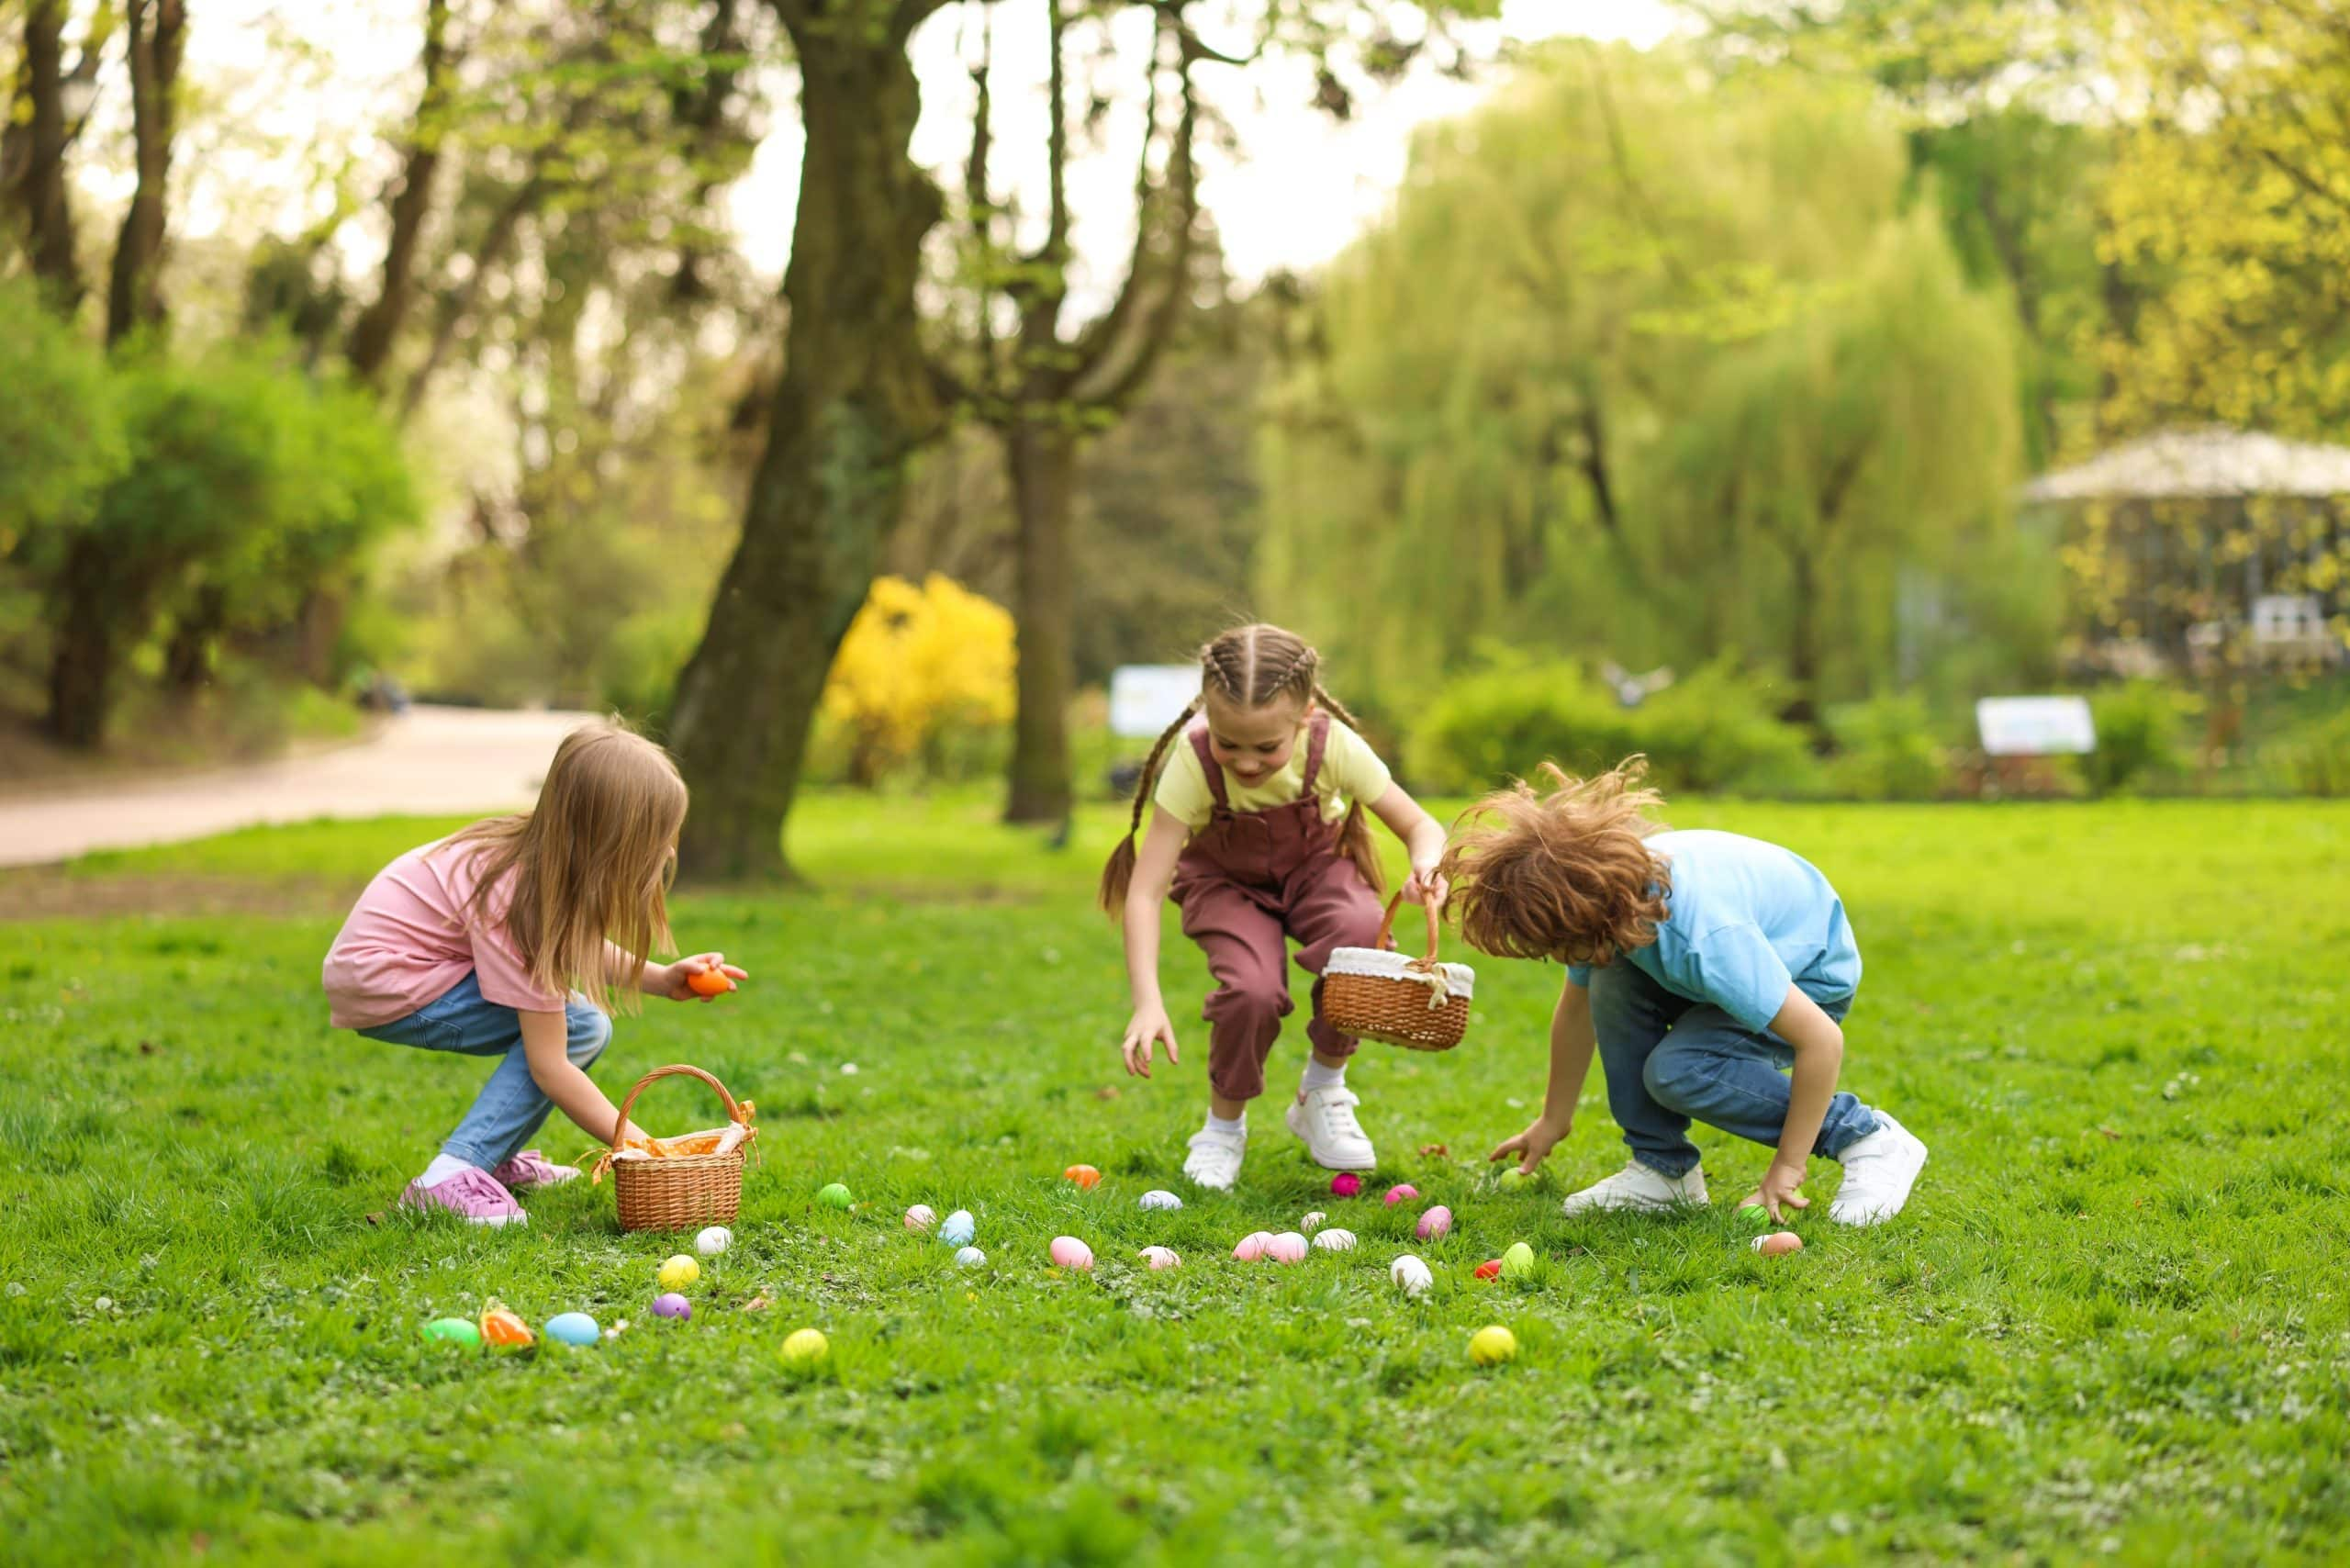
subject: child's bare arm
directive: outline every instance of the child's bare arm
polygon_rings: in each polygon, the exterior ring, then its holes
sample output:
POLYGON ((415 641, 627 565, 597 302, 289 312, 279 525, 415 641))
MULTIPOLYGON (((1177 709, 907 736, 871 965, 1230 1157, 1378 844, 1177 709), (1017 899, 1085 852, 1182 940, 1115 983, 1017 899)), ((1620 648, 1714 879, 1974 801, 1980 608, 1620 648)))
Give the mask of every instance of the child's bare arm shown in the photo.
MULTIPOLYGON (((583 1070, 570 1061, 567 1049, 568 1027, 565 1014, 550 1012, 522 1011, 519 1014, 526 1061, 534 1083, 552 1102, 586 1132, 599 1142, 610 1143, 620 1112, 583 1070)), ((642 1133, 632 1126, 625 1130, 628 1136, 642 1137, 642 1133)))
POLYGON ((1809 1153, 1815 1146, 1840 1075, 1844 1041, 1841 1026, 1799 988, 1791 985, 1785 1002, 1770 1025, 1771 1031, 1795 1049, 1791 1099, 1777 1151, 1757 1191, 1745 1201, 1763 1205, 1774 1218, 1784 1218, 1781 1207, 1807 1208, 1809 1201, 1797 1191, 1806 1176, 1809 1153))
POLYGON ((1570 980, 1565 982, 1551 1025, 1550 1069, 1543 1110, 1524 1132, 1498 1145, 1488 1158, 1493 1162, 1513 1154, 1520 1156, 1519 1170, 1530 1174, 1555 1145, 1569 1134, 1596 1045, 1587 989, 1570 980))
POLYGON ((1179 1061, 1177 1042, 1166 1012, 1158 980, 1161 916, 1187 833, 1182 822, 1162 807, 1156 807, 1138 854, 1123 912, 1124 942, 1133 1013, 1121 1046, 1129 1074, 1149 1077, 1151 1058, 1157 1043, 1164 1040, 1169 1061, 1179 1061))
POLYGON ((694 991, 686 981, 695 972, 717 971, 738 982, 748 978, 745 970, 724 962, 722 953, 713 952, 688 956, 666 965, 634 957, 610 941, 605 944, 610 976, 617 983, 631 986, 646 995, 666 997, 677 1001, 708 1001, 713 998, 694 991))
POLYGON ((1403 890, 1408 902, 1443 902, 1447 893, 1445 880, 1437 871, 1447 843, 1444 830, 1400 785, 1391 784, 1384 793, 1370 803, 1370 808, 1407 847, 1413 871, 1403 890))

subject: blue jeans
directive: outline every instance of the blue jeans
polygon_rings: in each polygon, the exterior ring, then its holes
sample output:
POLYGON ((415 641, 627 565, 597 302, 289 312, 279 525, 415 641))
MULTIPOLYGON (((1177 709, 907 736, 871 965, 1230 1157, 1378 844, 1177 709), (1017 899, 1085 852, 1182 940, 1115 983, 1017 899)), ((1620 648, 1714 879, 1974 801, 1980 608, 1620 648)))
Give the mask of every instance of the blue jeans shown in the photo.
MULTIPOLYGON (((492 1169, 520 1152, 547 1118, 553 1104, 532 1078, 521 1040, 520 1016, 515 1009, 490 1002, 482 998, 476 975, 469 972, 445 993, 403 1018, 356 1032, 367 1038, 433 1050, 502 1058, 467 1113, 442 1147, 443 1154, 484 1169, 492 1169)), ((610 1021, 604 1014, 576 995, 566 1005, 567 1054, 571 1062, 585 1071, 600 1057, 610 1038, 610 1021)))
MULTIPOLYGON (((1591 971, 1589 996, 1610 1108, 1635 1160, 1676 1179, 1699 1164, 1699 1152, 1685 1136, 1692 1119, 1774 1148, 1783 1131, 1793 1091, 1786 1070, 1795 1059, 1792 1047, 1766 1029, 1750 1029, 1719 1008, 1672 993, 1630 961, 1619 960, 1591 971)), ((1831 1100, 1812 1152, 1830 1158, 1878 1127, 1876 1114, 1849 1092, 1838 1092, 1831 1100)), ((1820 1004, 1840 1024, 1852 1002, 1849 998, 1820 1004)))

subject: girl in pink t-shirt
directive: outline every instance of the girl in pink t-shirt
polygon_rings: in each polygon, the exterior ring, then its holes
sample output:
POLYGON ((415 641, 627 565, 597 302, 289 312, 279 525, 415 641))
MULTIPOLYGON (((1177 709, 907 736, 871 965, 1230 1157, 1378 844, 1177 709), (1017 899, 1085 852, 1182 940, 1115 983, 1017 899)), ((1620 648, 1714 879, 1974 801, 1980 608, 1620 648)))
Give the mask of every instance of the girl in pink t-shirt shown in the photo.
POLYGON ((620 1112, 585 1073, 610 1041, 610 1015, 632 990, 680 1001, 705 1000, 688 982, 697 973, 747 978, 713 951, 659 965, 638 956, 674 946, 665 903, 688 791, 662 748, 613 724, 593 723, 570 733, 557 749, 533 811, 486 821, 397 857, 369 883, 328 953, 321 974, 334 1025, 387 1043, 500 1058, 479 1096, 428 1168, 402 1193, 403 1204, 489 1225, 527 1221, 512 1193, 578 1175, 524 1147, 555 1105, 599 1142, 610 1141, 620 1112))

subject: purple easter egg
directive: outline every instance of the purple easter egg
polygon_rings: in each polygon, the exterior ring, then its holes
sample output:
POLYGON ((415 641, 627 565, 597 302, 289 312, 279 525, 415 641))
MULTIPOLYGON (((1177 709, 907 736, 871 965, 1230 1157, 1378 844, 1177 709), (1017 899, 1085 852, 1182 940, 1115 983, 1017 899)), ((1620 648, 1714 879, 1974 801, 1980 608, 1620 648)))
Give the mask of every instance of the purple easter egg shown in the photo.
POLYGON ((690 1302, 683 1295, 675 1292, 663 1294, 655 1297, 652 1305, 652 1311, 656 1316, 676 1319, 681 1321, 689 1319, 692 1310, 690 1302))

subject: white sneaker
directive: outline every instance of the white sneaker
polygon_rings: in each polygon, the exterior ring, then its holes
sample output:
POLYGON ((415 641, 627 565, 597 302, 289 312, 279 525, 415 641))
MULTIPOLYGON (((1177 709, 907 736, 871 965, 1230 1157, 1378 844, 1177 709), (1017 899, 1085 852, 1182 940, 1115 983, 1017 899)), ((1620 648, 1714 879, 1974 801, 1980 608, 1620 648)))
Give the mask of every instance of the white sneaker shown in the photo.
POLYGON ((1341 1084, 1301 1092, 1286 1112, 1286 1124, 1292 1132, 1307 1142, 1311 1158, 1318 1166, 1334 1170, 1367 1172, 1376 1170, 1375 1150, 1353 1114, 1360 1098, 1341 1084))
POLYGON ((1663 1210, 1684 1204, 1704 1205, 1708 1200, 1702 1168, 1694 1167, 1681 1178, 1671 1178, 1635 1159, 1628 1162, 1622 1170, 1565 1198, 1561 1210, 1567 1216, 1592 1211, 1636 1210, 1648 1211, 1663 1210))
POLYGON ((1219 1191, 1229 1190, 1235 1183, 1247 1148, 1247 1129, 1228 1133, 1204 1127, 1188 1139, 1189 1153, 1183 1166, 1183 1174, 1199 1187, 1219 1191))
POLYGON ((1901 1211, 1929 1155, 1926 1146, 1889 1115, 1878 1111, 1879 1128, 1847 1147, 1838 1158, 1844 1168, 1842 1182, 1830 1206, 1830 1218, 1838 1223, 1861 1227, 1892 1218, 1901 1211))

